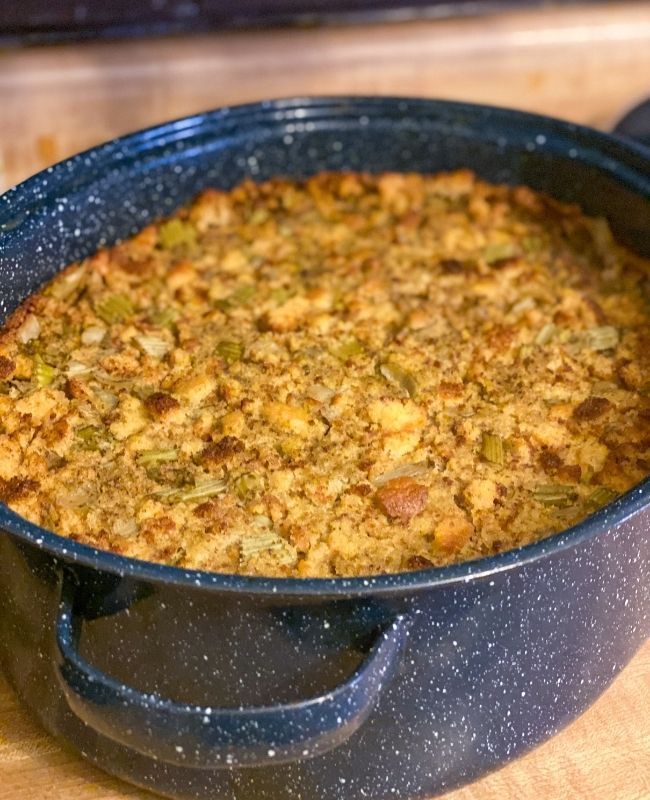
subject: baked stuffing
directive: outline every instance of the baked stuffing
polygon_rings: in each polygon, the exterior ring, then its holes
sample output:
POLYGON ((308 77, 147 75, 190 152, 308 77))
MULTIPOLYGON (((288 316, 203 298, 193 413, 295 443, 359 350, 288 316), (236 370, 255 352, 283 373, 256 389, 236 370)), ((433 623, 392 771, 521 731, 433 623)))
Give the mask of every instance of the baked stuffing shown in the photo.
POLYGON ((432 176, 412 174, 322 174, 303 182, 282 179, 205 192, 189 206, 129 239, 66 269, 13 313, 0 334, 0 499, 25 518, 72 539, 136 558, 207 570, 269 576, 355 576, 417 569, 473 559, 527 544, 573 525, 643 479, 650 472, 648 299, 650 264, 615 243, 606 222, 522 187, 491 186, 465 170, 432 176))

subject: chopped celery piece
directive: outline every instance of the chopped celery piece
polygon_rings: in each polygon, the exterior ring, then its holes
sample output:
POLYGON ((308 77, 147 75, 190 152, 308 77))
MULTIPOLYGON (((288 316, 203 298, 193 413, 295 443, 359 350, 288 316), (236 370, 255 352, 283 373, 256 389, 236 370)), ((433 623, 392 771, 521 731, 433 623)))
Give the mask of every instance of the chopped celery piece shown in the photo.
POLYGON ((271 298, 277 305, 282 306, 291 297, 291 293, 288 289, 284 288, 279 288, 271 291, 271 298))
POLYGON ((227 489, 225 481, 218 479, 210 480, 197 484, 193 487, 161 489, 151 493, 154 496, 167 503, 188 502, 197 501, 221 494, 227 489))
POLYGON ((524 250, 527 254, 531 254, 537 252, 541 249, 543 245, 543 241, 541 237, 537 236, 529 236, 523 238, 521 243, 524 250))
POLYGON ((255 286, 248 284, 243 284, 232 293, 229 298, 230 302, 235 305, 241 305, 245 304, 252 299, 256 292, 255 286))
POLYGON ((164 327, 171 328, 178 316, 176 310, 169 308, 157 310, 150 315, 150 318, 153 323, 159 326, 164 327))
POLYGON ((260 208, 253 211, 248 220, 248 223, 252 225, 261 225, 269 219, 270 215, 269 211, 264 208, 260 208))
POLYGON ((240 342, 232 341, 220 341, 216 348, 217 354, 229 364, 241 360, 243 353, 243 346, 240 342))
POLYGON ((534 497, 540 502, 545 505, 561 507, 568 507, 574 504, 577 498, 577 494, 573 486, 547 484, 549 485, 540 485, 535 488, 533 492, 534 497))
POLYGON ((483 432, 482 436, 481 445, 481 455, 486 461, 503 466, 505 461, 503 441, 501 437, 495 434, 483 432))
POLYGON ((252 473, 246 473, 237 478, 234 484, 236 493, 240 499, 243 499, 262 490, 264 485, 261 477, 252 473))
POLYGON ((378 367, 380 374, 388 380, 398 384, 408 393, 411 398, 415 397, 417 390, 417 381, 413 374, 399 365, 393 362, 385 362, 378 367))
POLYGON ((488 245, 483 252, 483 257, 488 264, 491 264, 501 260, 515 257, 518 254, 517 249, 512 243, 508 242, 509 243, 497 243, 488 245))
POLYGON ((587 499, 587 504, 595 509, 600 508, 614 501, 618 496, 617 492, 607 487, 597 487, 587 499))
POLYGON ((41 356, 37 354, 33 359, 34 367, 33 373, 34 379, 38 386, 42 388, 48 386, 53 382, 55 375, 55 368, 45 362, 41 356))
POLYGON ((109 325, 119 323, 124 321, 132 315, 134 311, 133 305, 129 299, 123 295, 118 294, 107 297, 95 307, 95 313, 109 325))
POLYGON ((141 466, 158 464, 158 463, 175 461, 178 457, 177 451, 174 449, 153 449, 142 451, 138 456, 138 462, 141 466))
POLYGON ((226 489, 226 484, 224 480, 217 479, 208 481, 196 485, 192 488, 185 490, 180 490, 177 497, 178 501, 185 502, 198 500, 214 496, 223 493, 226 489))
POLYGON ((90 451, 98 451, 100 448, 100 443, 106 439, 106 433, 105 429, 97 426, 85 426, 76 430, 76 435, 81 441, 81 445, 82 449, 90 451))
POLYGON ((271 530, 259 532, 242 539, 241 544, 241 552, 242 558, 246 559, 260 552, 274 550, 283 549, 287 543, 275 532, 271 530))
POLYGON ((331 352, 336 357, 342 361, 346 361, 365 352, 365 347, 357 338, 351 338, 335 347, 331 352))
POLYGON ((195 244, 197 236, 197 231, 192 225, 177 218, 173 218, 162 224, 159 229, 159 241, 162 248, 167 250, 182 246, 191 246, 195 244))
POLYGON ((249 284, 243 284, 232 292, 231 294, 216 301, 216 307, 225 312, 238 306, 244 305, 250 301, 255 294, 256 290, 254 286, 249 284))

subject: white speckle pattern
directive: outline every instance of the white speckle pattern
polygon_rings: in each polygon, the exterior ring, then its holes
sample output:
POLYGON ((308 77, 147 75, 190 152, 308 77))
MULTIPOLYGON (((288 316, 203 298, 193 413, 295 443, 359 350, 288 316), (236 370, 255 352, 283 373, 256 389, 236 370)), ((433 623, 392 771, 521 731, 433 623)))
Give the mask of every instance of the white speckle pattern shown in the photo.
MULTIPOLYGON (((572 530, 524 549, 464 565, 404 575, 319 581, 281 580, 197 573, 133 561, 61 539, 0 508, 0 589, 9 602, 0 602, 0 659, 14 687, 48 730, 75 745, 90 761, 132 782, 174 798, 237 800, 378 800, 428 797, 494 769, 552 735, 585 709, 604 689, 649 633, 649 482, 572 530), (58 629, 69 634, 71 670, 78 645, 89 666, 65 675, 77 696, 73 712, 60 688, 52 630, 58 612, 58 629), (121 733, 122 744, 92 729, 99 715, 121 733), (59 609, 63 566, 76 602, 59 609), (392 625, 397 616, 411 622, 405 653, 406 624, 392 625)), ((523 114, 450 103, 353 98, 344 100, 285 100, 203 114, 102 146, 54 167, 0 198, 0 323, 23 298, 64 265, 128 234, 186 201, 205 185, 230 187, 248 175, 260 180, 276 174, 309 174, 324 169, 435 170, 468 166, 492 181, 520 181, 608 214, 615 230, 632 244, 645 248, 650 172, 640 152, 601 134, 523 114)))

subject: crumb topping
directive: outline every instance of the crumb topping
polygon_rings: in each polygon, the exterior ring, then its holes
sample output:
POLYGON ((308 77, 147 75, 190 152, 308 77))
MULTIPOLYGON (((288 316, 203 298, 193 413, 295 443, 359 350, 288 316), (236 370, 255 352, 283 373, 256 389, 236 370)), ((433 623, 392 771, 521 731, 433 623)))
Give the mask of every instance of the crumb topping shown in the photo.
POLYGON ((64 536, 129 556, 213 571, 274 576, 353 576, 419 569, 482 557, 526 544, 568 528, 650 474, 649 325, 650 264, 615 243, 607 223, 523 187, 494 186, 460 171, 430 176, 411 174, 322 174, 303 182, 281 179, 206 192, 173 216, 65 270, 16 310, 0 332, 0 500, 27 518, 64 536))

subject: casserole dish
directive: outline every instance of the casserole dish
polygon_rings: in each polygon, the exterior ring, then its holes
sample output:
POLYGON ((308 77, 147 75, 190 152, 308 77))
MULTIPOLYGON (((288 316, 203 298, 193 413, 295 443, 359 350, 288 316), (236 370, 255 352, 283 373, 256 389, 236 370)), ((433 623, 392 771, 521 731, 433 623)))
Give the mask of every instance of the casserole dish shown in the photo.
MULTIPOLYGON (((146 788, 177 798, 346 798, 425 798, 480 776, 547 738, 582 712, 604 689, 648 635, 649 484, 648 480, 565 533, 499 556, 440 569, 356 579, 269 579, 196 572, 123 558, 58 537, 0 507, 0 658, 14 688, 50 732, 69 742, 96 765, 146 788)), ((588 129, 520 112, 454 103, 384 98, 289 99, 221 110, 164 125, 100 146, 38 175, 5 195, 0 208, 0 318, 59 268, 137 230, 210 185, 230 187, 249 175, 255 179, 342 169, 434 171, 466 166, 492 182, 522 183, 606 217, 620 241, 649 256, 650 160, 642 149, 588 129)))

